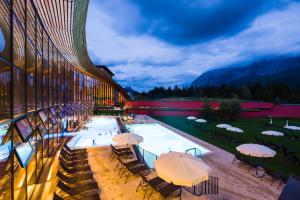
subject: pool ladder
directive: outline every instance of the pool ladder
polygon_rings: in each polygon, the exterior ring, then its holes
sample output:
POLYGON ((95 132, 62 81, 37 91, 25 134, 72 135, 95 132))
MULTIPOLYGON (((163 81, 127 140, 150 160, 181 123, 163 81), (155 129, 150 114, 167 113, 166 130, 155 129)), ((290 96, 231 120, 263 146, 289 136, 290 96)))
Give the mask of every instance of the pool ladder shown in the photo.
POLYGON ((196 157, 201 158, 201 150, 196 148, 189 148, 191 149, 187 149, 185 152, 190 154, 196 157))

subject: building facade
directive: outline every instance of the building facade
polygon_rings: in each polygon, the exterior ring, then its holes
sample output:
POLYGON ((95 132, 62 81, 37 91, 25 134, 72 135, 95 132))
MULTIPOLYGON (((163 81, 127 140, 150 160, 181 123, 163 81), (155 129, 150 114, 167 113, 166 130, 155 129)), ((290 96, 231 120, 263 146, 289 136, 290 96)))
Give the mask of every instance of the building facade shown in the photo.
POLYGON ((93 112, 95 106, 103 108, 124 103, 128 97, 121 87, 107 73, 103 73, 95 67, 88 57, 85 35, 85 25, 89 0, 83 0, 70 1, 64 0, 50 0, 46 1, 36 0, 0 0, 0 7, 0 199, 29 199, 36 188, 40 186, 41 176, 45 168, 52 162, 53 156, 59 146, 62 134, 65 130, 72 131, 93 112), (33 149, 33 156, 25 167, 20 166, 16 152, 16 148, 28 141, 33 149), (22 138, 16 123, 28 118, 32 132, 28 138, 22 138), (41 125, 46 129, 45 133, 39 130, 41 125), (42 115, 46 115, 46 121, 43 120, 42 115), (55 118, 54 122, 51 118, 55 118))

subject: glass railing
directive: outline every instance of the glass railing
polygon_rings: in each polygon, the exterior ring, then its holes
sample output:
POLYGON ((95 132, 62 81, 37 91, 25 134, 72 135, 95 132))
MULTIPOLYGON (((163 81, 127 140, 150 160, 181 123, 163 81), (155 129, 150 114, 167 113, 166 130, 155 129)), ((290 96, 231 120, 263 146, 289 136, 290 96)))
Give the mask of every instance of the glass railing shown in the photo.
POLYGON ((154 168, 154 161, 158 159, 160 157, 144 149, 139 146, 138 145, 138 149, 146 165, 150 168, 154 170, 155 166, 154 168))

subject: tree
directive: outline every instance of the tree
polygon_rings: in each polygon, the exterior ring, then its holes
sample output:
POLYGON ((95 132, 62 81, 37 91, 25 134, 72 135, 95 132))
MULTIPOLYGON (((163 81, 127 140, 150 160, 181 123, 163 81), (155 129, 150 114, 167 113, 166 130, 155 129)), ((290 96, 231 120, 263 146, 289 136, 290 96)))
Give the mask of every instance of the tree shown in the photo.
POLYGON ((212 117, 213 113, 213 111, 209 102, 207 99, 208 98, 205 98, 203 104, 204 102, 202 109, 200 113, 201 115, 208 118, 212 117))
POLYGON ((252 95, 250 89, 249 90, 248 86, 243 86, 241 90, 241 95, 240 93, 241 99, 251 100, 252 99, 252 95))
POLYGON ((242 110, 241 107, 240 103, 238 99, 233 99, 231 100, 221 101, 218 112, 219 116, 224 118, 226 120, 232 120, 239 116, 242 110))

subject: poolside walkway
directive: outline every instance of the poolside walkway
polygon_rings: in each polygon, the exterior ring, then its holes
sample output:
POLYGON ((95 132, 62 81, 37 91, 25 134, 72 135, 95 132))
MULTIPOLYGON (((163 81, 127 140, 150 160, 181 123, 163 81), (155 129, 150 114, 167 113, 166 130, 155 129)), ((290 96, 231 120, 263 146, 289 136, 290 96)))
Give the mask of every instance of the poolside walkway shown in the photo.
MULTIPOLYGON (((133 123, 141 122, 142 121, 146 123, 156 122, 171 129, 175 132, 212 151, 213 153, 206 156, 202 159, 211 167, 212 172, 211 175, 214 176, 219 177, 219 195, 204 196, 200 197, 195 196, 185 191, 183 192, 182 199, 217 199, 228 200, 235 199, 233 200, 249 199, 270 200, 277 199, 283 187, 283 184, 278 190, 277 187, 278 183, 276 182, 271 186, 271 177, 264 177, 263 180, 258 179, 253 176, 254 170, 248 172, 248 167, 239 168, 237 163, 232 165, 233 155, 201 140, 178 130, 163 123, 157 121, 149 117, 138 116, 133 123)), ((139 199, 143 199, 143 192, 141 191, 136 193, 135 191, 140 181, 140 177, 130 177, 126 185, 124 178, 120 179, 118 175, 113 170, 118 161, 114 160, 112 162, 109 158, 109 148, 105 147, 100 148, 95 148, 89 149, 89 162, 95 174, 95 178, 98 182, 101 189, 101 198, 105 200, 139 199)), ((159 199, 158 195, 154 198, 159 199)))

